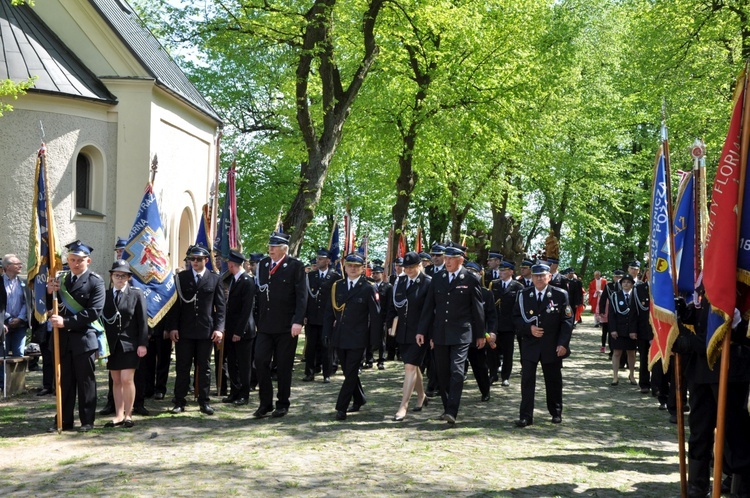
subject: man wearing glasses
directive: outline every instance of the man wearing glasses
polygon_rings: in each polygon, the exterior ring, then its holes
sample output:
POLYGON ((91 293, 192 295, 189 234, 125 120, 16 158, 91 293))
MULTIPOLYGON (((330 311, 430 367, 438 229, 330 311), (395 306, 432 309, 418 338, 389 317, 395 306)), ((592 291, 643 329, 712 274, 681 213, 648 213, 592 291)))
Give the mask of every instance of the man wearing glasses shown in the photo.
POLYGON ((207 415, 214 415, 214 410, 208 403, 211 378, 210 358, 214 343, 222 341, 225 324, 225 296, 219 275, 206 270, 205 262, 209 255, 208 249, 199 244, 188 248, 187 259, 191 266, 190 270, 182 271, 175 276, 175 281, 178 299, 166 317, 166 330, 170 331, 171 340, 175 343, 176 361, 176 377, 172 413, 176 414, 184 412, 190 381, 190 369, 194 362, 196 366, 195 376, 198 380, 198 399, 201 412, 207 415))

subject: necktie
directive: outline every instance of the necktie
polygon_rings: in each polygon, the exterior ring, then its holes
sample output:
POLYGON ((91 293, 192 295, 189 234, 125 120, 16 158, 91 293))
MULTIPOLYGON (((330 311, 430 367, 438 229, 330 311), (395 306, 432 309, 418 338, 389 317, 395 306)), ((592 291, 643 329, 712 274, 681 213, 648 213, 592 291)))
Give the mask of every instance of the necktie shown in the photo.
POLYGON ((273 270, 275 268, 276 264, 277 263, 273 262, 271 264, 271 270, 273 270))
POLYGON ((455 277, 455 274, 454 273, 450 273, 449 276, 449 283, 451 283, 455 277))
POLYGON ((412 284, 413 282, 410 278, 407 282, 407 290, 412 284))
POLYGON ((526 286, 530 286, 531 284, 530 280, 527 279, 525 282, 526 286))
POLYGON ((71 279, 71 285, 74 285, 76 282, 78 278, 76 275, 73 275, 71 279))
POLYGON ((542 298, 543 294, 542 292, 537 292, 537 299, 538 303, 540 303, 542 302, 542 298))
POLYGON ((114 294, 114 299, 115 305, 119 305, 120 300, 121 292, 120 290, 115 290, 114 294))
POLYGON ((196 284, 199 285, 201 280, 201 276, 200 274, 196 274, 196 284))
POLYGON ((503 290, 506 290, 507 288, 507 283, 505 282, 503 282, 502 287, 503 285, 503 290))
POLYGON ((349 281, 349 290, 351 291, 353 289, 354 283, 353 281, 349 281))

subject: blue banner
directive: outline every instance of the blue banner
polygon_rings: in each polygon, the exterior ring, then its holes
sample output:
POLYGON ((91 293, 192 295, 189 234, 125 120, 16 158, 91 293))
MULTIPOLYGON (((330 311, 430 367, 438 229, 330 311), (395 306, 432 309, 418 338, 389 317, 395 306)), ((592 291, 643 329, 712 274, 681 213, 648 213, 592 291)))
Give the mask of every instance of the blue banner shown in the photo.
POLYGON ((214 256, 212 248, 212 244, 209 243, 207 226, 210 222, 208 220, 207 206, 204 205, 199 226, 198 232, 195 243, 197 245, 202 245, 209 250, 210 256, 207 260, 205 266, 209 271, 214 272, 214 256))
POLYGON ((137 287, 143 289, 147 302, 149 327, 154 327, 169 310, 176 299, 176 294, 169 256, 168 245, 165 237, 157 201, 150 182, 146 189, 132 228, 130 232, 123 256, 130 264, 137 287))
POLYGON ((693 294, 695 287, 695 230, 694 178, 692 173, 687 173, 680 185, 674 217, 674 226, 675 258, 677 273, 678 292, 682 294, 693 294))
POLYGON ((340 272, 341 272, 340 263, 340 244, 339 227, 338 222, 336 222, 329 243, 329 251, 331 264, 333 268, 340 272))

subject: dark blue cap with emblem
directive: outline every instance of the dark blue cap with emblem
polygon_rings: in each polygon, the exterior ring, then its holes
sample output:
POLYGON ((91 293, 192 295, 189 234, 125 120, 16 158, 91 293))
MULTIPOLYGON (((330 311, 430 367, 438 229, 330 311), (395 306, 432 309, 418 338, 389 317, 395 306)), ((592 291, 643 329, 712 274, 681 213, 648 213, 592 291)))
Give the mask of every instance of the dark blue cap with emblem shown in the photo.
POLYGON ((328 250, 325 248, 319 248, 316 254, 318 256, 316 257, 329 258, 330 258, 330 254, 328 250))
POLYGON ((520 265, 521 268, 530 268, 533 266, 534 262, 528 259, 524 259, 520 265))
POLYGON ((403 261, 403 266, 410 267, 419 264, 421 260, 418 253, 412 251, 405 254, 403 261))
POLYGON ((490 251, 488 255, 488 260, 491 259, 498 259, 502 260, 503 259, 503 255, 498 251, 490 251))
POLYGON ((480 265, 475 262, 468 262, 464 264, 466 268, 477 273, 481 273, 482 269, 481 269, 480 265))
POLYGON ((442 245, 436 243, 432 245, 431 250, 431 254, 436 255, 443 255, 445 252, 445 247, 442 245))
POLYGON ((279 246, 288 245, 290 239, 290 235, 282 232, 278 232, 274 231, 270 236, 268 246, 279 246))
POLYGON ((187 255, 189 257, 209 257, 210 254, 207 248, 201 244, 196 244, 188 248, 187 255))
POLYGON ((121 237, 118 237, 116 242, 115 245, 115 249, 123 249, 125 248, 127 244, 127 240, 121 237))
POLYGON ((551 257, 547 257, 546 262, 551 265, 554 264, 559 264, 559 259, 551 257))
POLYGON ((372 273, 384 273, 384 269, 382 266, 376 265, 372 267, 372 273))
POLYGON ((450 242, 445 249, 445 257, 455 257, 464 256, 467 249, 466 247, 456 243, 450 242))
POLYGON ((74 255, 85 257, 90 255, 92 251, 93 253, 93 248, 79 240, 75 241, 64 246, 68 249, 68 253, 74 255))
POLYGON ((631 268, 635 268, 640 269, 640 262, 636 260, 629 262, 629 267, 631 268))
POLYGON ((404 258, 400 257, 396 257, 394 261, 394 264, 399 266, 403 266, 404 260, 404 258))
POLYGON ((362 265, 364 264, 364 258, 358 253, 352 253, 348 255, 344 258, 344 260, 345 264, 362 265))
POLYGON ((614 270, 613 273, 614 276, 620 276, 620 277, 624 275, 626 273, 622 270, 616 269, 618 270, 614 270))
POLYGON ((544 264, 536 264, 531 267, 532 273, 533 274, 535 275, 546 274, 550 272, 550 268, 548 265, 544 264))
POLYGON ((251 253, 249 256, 249 261, 254 262, 259 262, 263 259, 264 255, 261 253, 254 252, 256 253, 251 253))
POLYGON ((243 254, 238 251, 231 249, 227 260, 238 264, 242 264, 245 260, 246 259, 243 254))
POLYGON ((515 265, 514 262, 508 260, 504 260, 501 264, 501 268, 505 268, 513 270, 515 269, 515 265))
POLYGON ((431 261, 431 255, 425 252, 421 252, 420 251, 419 256, 422 261, 431 261))

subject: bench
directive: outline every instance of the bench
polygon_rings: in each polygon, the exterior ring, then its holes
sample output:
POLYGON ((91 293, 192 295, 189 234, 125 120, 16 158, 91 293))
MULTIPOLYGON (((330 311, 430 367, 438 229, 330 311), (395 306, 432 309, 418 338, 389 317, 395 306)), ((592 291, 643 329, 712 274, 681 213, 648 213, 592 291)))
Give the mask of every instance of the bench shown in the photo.
POLYGON ((26 356, 16 357, 11 356, 4 358, 0 358, 0 363, 3 363, 5 371, 5 378, 6 390, 3 395, 6 397, 11 396, 21 391, 25 391, 25 382, 30 356, 26 356))

